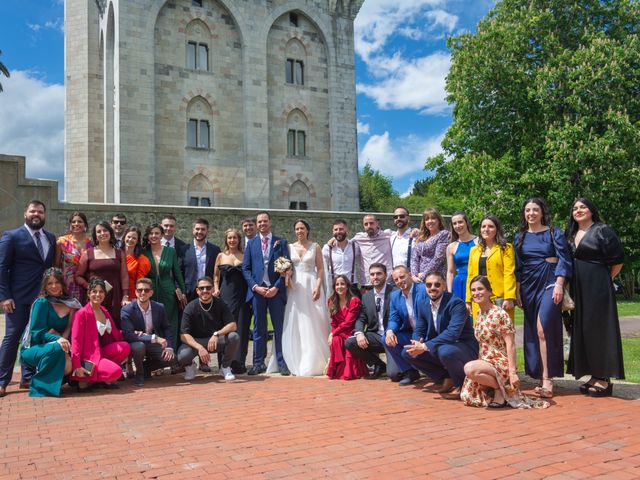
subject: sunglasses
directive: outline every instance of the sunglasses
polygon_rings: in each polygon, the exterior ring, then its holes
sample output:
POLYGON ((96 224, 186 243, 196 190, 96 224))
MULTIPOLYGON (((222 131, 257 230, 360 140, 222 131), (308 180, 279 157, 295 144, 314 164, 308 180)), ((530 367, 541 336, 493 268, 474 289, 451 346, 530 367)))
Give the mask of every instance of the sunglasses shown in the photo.
POLYGON ((126 220, 112 220, 112 224, 123 225, 127 224, 126 223, 126 220))
POLYGON ((207 291, 212 290, 213 287, 211 285, 208 285, 204 286, 198 286, 197 289, 201 291, 207 291))
POLYGON ((407 217, 407 215, 403 214, 399 215, 394 215, 393 217, 394 221, 396 219, 402 219, 407 217))
POLYGON ((138 288, 135 290, 139 293, 147 293, 151 291, 151 288, 138 288))
POLYGON ((432 288, 432 287, 436 288, 440 288, 442 284, 439 282, 435 282, 433 283, 427 282, 426 285, 427 288, 432 288))

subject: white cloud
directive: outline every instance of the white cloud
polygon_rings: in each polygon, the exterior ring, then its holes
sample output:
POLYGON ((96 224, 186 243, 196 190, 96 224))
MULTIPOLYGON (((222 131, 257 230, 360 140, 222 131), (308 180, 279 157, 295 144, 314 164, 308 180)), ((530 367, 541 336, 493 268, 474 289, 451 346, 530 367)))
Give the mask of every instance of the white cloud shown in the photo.
POLYGON ((361 123, 358 119, 357 121, 357 133, 360 134, 368 134, 370 133, 370 129, 369 124, 365 123, 361 123))
POLYGON ((442 153, 441 143, 445 132, 432 137, 421 137, 413 134, 395 139, 391 138, 387 130, 381 135, 372 135, 365 144, 359 154, 359 165, 361 169, 367 162, 375 169, 386 175, 397 178, 403 175, 422 170, 427 158, 442 153))
MULTIPOLYGON (((373 99, 380 109, 417 109, 423 114, 439 114, 444 112, 449 108, 445 98, 445 79, 450 67, 451 61, 450 56, 443 52, 436 52, 424 57, 405 60, 398 55, 394 56, 391 62, 386 62, 387 67, 392 63, 393 67, 379 82, 372 84, 357 84, 357 91, 373 99)), ((381 61, 381 68, 385 68, 385 63, 381 61)))
POLYGON ((53 20, 47 20, 44 24, 40 24, 36 23, 36 24, 27 23, 27 25, 33 32, 37 33, 41 30, 46 29, 50 29, 57 30, 63 33, 64 31, 64 20, 60 17, 53 20))
POLYGON ((0 153, 26 156, 26 173, 28 177, 54 179, 59 181, 59 188, 62 188, 64 157, 64 87, 60 84, 48 84, 33 76, 32 72, 13 70, 9 78, 2 78, 4 92, 0 93, 0 111, 3 117, 0 127, 0 153))

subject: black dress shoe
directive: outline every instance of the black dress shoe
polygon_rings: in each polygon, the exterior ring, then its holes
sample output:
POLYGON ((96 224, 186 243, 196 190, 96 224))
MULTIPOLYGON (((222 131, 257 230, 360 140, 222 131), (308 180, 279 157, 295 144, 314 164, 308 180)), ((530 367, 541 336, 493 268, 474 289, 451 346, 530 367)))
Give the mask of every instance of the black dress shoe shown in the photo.
POLYGON ((283 376, 290 376, 291 374, 287 366, 283 366, 285 367, 280 368, 280 374, 283 376))
POLYGON ((253 365, 251 369, 246 373, 249 375, 257 375, 266 372, 266 366, 263 364, 259 365, 253 365))
POLYGON ((235 361, 231 363, 232 374, 233 372, 235 375, 247 373, 247 369, 245 365, 244 365, 239 362, 235 362, 235 361))
POLYGON ((373 372, 371 373, 369 378, 373 379, 377 379, 381 377, 385 372, 386 374, 386 365, 382 364, 376 364, 374 367, 373 372))
POLYGON ((399 381, 399 385, 404 386, 410 385, 416 381, 420 378, 420 376, 419 372, 413 369, 410 370, 404 374, 403 378, 399 381))

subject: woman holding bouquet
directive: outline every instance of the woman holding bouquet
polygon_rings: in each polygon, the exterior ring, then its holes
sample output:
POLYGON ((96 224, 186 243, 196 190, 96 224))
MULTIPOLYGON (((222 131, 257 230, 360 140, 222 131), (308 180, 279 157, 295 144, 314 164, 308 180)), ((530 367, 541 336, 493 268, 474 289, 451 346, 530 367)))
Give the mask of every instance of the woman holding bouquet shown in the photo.
POLYGON ((297 220, 293 226, 297 241, 289 245, 290 255, 294 270, 286 275, 290 276, 284 319, 282 342, 282 352, 288 368, 296 376, 314 376, 323 374, 329 358, 329 348, 326 340, 330 332, 329 317, 326 300, 322 287, 322 281, 324 277, 323 262, 320 248, 317 243, 310 242, 308 238, 310 227, 305 220, 297 220))

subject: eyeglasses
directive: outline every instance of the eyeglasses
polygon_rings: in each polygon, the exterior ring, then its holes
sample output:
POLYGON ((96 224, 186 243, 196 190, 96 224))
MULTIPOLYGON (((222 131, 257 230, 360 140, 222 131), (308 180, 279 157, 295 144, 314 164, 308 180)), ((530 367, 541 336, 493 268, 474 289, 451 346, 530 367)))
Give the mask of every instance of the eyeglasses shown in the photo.
POLYGON ((208 285, 204 286, 198 286, 197 289, 201 291, 208 291, 212 289, 213 287, 211 285, 208 285))
POLYGON ((400 219, 405 218, 408 216, 404 214, 400 214, 402 215, 394 215, 393 217, 394 221, 396 219, 400 219))
POLYGON ((427 282, 426 285, 427 288, 432 288, 432 287, 436 288, 440 288, 442 284, 439 282, 435 282, 433 283, 427 282))
POLYGON ((127 224, 126 223, 126 220, 112 220, 112 224, 123 225, 127 224))
POLYGON ((136 291, 138 293, 147 293, 151 291, 151 288, 137 288, 136 291))

